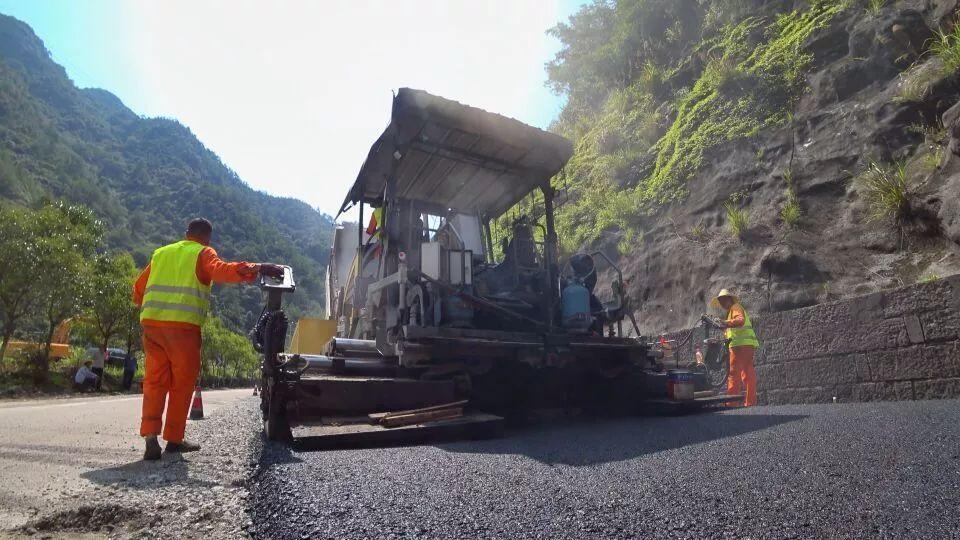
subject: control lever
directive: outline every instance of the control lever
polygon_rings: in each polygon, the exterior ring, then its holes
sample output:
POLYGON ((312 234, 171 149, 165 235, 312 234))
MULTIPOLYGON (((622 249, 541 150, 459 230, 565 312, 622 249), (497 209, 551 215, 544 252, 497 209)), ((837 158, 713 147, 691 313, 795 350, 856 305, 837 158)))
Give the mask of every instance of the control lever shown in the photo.
POLYGON ((718 319, 704 314, 701 317, 701 323, 707 325, 711 326, 718 329, 723 329, 727 327, 718 319))

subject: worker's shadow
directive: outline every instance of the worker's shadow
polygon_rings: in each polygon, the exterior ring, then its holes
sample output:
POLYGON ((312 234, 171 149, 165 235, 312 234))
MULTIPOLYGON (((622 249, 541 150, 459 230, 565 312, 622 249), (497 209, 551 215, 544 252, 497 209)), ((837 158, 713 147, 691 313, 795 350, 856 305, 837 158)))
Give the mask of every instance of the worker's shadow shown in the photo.
POLYGON ((217 485, 217 482, 202 479, 190 474, 188 461, 178 454, 169 455, 165 454, 160 461, 146 461, 140 460, 117 466, 93 470, 80 474, 83 478, 100 485, 109 485, 122 486, 132 489, 153 489, 173 485, 177 485, 201 487, 211 487, 217 485))
POLYGON ((719 414, 703 413, 676 417, 642 417, 602 419, 581 419, 561 423, 557 422, 508 431, 506 438, 452 443, 436 446, 450 452, 496 454, 520 454, 543 463, 582 466, 621 461, 646 455, 763 430, 805 418, 805 415, 748 414, 719 414))

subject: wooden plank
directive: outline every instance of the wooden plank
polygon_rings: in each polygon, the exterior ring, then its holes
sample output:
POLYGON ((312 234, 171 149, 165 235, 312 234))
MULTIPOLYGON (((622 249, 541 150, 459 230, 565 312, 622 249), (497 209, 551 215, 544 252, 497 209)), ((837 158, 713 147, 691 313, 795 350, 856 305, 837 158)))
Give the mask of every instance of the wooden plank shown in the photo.
POLYGON ((432 421, 446 420, 463 417, 463 408, 452 408, 418 413, 406 415, 392 416, 381 419, 380 424, 385 427, 392 428, 415 424, 419 424, 432 421))
POLYGON ((443 409, 463 407, 468 403, 468 400, 461 400, 453 402, 415 409, 404 410, 400 411, 395 411, 372 413, 368 415, 368 419, 373 423, 377 423, 385 417, 402 415, 406 415, 443 409))

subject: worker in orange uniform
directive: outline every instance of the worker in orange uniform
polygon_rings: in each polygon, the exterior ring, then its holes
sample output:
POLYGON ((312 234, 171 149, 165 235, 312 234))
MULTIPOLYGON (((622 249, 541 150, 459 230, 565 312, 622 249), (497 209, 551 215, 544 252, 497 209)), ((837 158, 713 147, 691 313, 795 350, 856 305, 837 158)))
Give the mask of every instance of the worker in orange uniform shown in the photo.
POLYGON ((756 375, 754 365, 755 350, 759 347, 759 342, 755 333, 749 316, 741 304, 740 298, 723 288, 716 297, 712 300, 711 305, 726 311, 726 319, 720 322, 721 326, 725 328, 725 336, 729 340, 730 358, 730 368, 728 378, 727 393, 732 395, 745 392, 744 406, 752 406, 757 404, 756 385, 756 375))
POLYGON ((153 254, 149 265, 141 272, 133 287, 133 302, 141 307, 140 320, 143 330, 143 342, 145 354, 145 374, 143 380, 143 403, 140 433, 146 440, 145 460, 157 460, 162 456, 158 436, 162 433, 167 452, 186 452, 199 450, 199 445, 183 439, 191 398, 201 367, 201 328, 209 306, 211 285, 215 283, 236 283, 251 282, 260 274, 277 277, 283 276, 283 268, 277 265, 222 261, 209 245, 213 227, 207 219, 198 218, 189 222, 185 239, 157 249, 153 254), (162 417, 166 401, 166 419, 162 417))

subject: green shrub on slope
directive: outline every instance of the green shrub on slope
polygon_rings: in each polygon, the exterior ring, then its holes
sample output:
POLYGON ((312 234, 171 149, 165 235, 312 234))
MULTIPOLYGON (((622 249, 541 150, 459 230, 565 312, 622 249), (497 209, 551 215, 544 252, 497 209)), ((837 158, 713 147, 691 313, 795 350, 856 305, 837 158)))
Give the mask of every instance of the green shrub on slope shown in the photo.
MULTIPOLYGON (((782 14, 774 19, 751 17, 727 24, 698 43, 691 41, 674 60, 675 67, 658 69, 649 62, 642 62, 647 76, 636 75, 622 87, 611 88, 603 105, 590 109, 576 94, 576 85, 570 86, 569 103, 555 129, 575 140, 575 155, 555 183, 572 191, 571 202, 562 207, 557 220, 565 242, 575 243, 574 248, 596 239, 605 230, 625 230, 634 226, 635 216, 650 213, 660 206, 684 199, 687 181, 702 168, 709 148, 754 136, 766 127, 783 124, 794 101, 805 88, 804 74, 813 58, 801 46, 814 31, 825 26, 849 5, 846 1, 812 0, 807 8, 782 14), (673 100, 660 98, 671 85, 675 87, 673 100), (680 80, 693 71, 696 77, 688 87, 680 80), (704 66, 696 71, 691 67, 698 62, 704 66), (660 125, 666 117, 669 126, 660 125)), ((639 3, 651 10, 657 3, 639 3)), ((648 49, 640 48, 635 52, 642 57, 648 49)), ((709 21, 701 20, 705 32, 709 21)))

